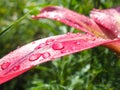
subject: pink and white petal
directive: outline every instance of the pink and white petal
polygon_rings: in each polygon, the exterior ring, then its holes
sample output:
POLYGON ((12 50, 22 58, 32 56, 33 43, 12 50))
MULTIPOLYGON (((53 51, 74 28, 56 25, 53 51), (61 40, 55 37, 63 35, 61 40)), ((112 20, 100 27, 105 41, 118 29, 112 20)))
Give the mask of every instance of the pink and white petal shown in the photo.
POLYGON ((45 18, 47 18, 59 21, 64 23, 75 28, 91 34, 96 34, 94 35, 99 36, 105 38, 107 37, 103 32, 93 20, 88 17, 85 16, 77 13, 75 12, 62 7, 54 6, 50 6, 46 7, 39 12, 41 13, 36 16, 33 16, 34 19, 45 18))
POLYGON ((73 53, 77 52, 91 48, 110 42, 112 41, 108 39, 106 39, 98 38, 88 34, 82 34, 76 33, 78 34, 69 33, 68 34, 60 35, 42 39, 38 40, 35 41, 21 47, 17 49, 16 50, 11 52, 7 55, 0 59, 0 84, 1 84, 23 73, 30 69, 34 66, 39 64, 42 63, 53 60, 56 58, 67 55, 73 53))
POLYGON ((113 39, 116 38, 120 38, 120 7, 116 7, 118 8, 114 8, 102 10, 95 9, 91 11, 90 17, 98 24, 103 28, 103 33, 104 31, 106 35, 107 34, 108 37, 113 39))

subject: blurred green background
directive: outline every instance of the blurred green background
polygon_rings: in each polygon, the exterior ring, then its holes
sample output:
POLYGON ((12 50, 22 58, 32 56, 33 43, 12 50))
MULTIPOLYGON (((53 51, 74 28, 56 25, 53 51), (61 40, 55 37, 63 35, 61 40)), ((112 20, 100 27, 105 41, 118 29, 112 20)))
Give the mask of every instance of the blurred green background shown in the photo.
MULTIPOLYGON (((48 62, 37 66, 31 70, 4 84, 0 85, 0 90, 120 90, 120 59, 111 51, 103 47, 99 47, 92 49, 81 52, 80 52, 59 58, 54 61, 48 62)), ((120 1, 118 0, 0 0, 0 32, 1 32, 11 24, 21 17, 34 8, 39 9, 39 10, 46 6, 51 5, 56 5, 65 7, 85 15, 89 15, 90 11, 94 8, 98 8, 102 9, 106 8, 115 7, 120 5, 120 1)), ((12 26, 14 26, 14 27, 2 35, 0 37, 0 58, 1 58, 9 52, 25 44, 38 39, 50 36, 67 33, 68 32, 77 32, 79 31, 75 29, 65 25, 59 22, 46 19, 36 20, 32 20, 31 17, 32 14, 30 14, 20 22, 12 26)), ((37 11, 32 12, 36 14, 37 11)))

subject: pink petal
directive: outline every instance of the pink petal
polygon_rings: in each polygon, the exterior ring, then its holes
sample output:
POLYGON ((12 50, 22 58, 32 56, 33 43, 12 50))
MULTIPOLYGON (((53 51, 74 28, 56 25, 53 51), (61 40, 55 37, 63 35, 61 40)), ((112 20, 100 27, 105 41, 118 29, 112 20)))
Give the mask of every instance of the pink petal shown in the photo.
POLYGON ((111 42, 107 43, 104 44, 104 46, 114 51, 119 55, 120 55, 120 39, 115 39, 111 42))
POLYGON ((77 33, 78 34, 69 33, 67 34, 56 36, 54 36, 47 38, 39 40, 37 40, 26 45, 20 48, 15 50, 16 51, 11 52, 7 55, 0 59, 0 84, 1 84, 23 73, 30 69, 34 66, 39 64, 42 63, 52 60, 59 57, 67 55, 73 53, 88 49, 99 45, 104 44, 108 42, 111 42, 111 40, 107 39, 97 38, 93 36, 88 34, 84 35, 77 33))
POLYGON ((120 7, 116 8, 114 8, 102 10, 95 9, 91 11, 90 17, 103 28, 103 32, 107 34, 108 36, 109 37, 113 39, 114 38, 120 38, 120 7))
POLYGON ((66 9, 62 7, 54 6, 51 6, 47 7, 41 10, 40 14, 36 16, 33 16, 34 19, 44 18, 48 18, 62 22, 77 29, 81 30, 85 32, 87 32, 91 34, 96 34, 94 35, 106 38, 106 34, 105 36, 104 34, 101 30, 93 20, 83 15, 77 13, 73 11, 66 9))

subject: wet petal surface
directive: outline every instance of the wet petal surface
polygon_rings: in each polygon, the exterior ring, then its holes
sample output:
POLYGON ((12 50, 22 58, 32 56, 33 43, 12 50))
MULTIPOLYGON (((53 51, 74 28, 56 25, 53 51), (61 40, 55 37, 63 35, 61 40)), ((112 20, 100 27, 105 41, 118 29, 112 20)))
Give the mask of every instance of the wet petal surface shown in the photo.
POLYGON ((70 33, 62 35, 54 36, 47 38, 39 40, 32 42, 31 43, 24 46, 10 53, 1 59, 0 60, 0 84, 1 84, 19 75, 32 68, 32 67, 41 63, 49 61, 62 56, 77 52, 91 48, 111 41, 112 40, 107 39, 97 38, 89 34, 83 34, 77 33, 75 34, 71 33, 70 33), (49 44, 48 42, 49 40, 50 42, 49 44), (47 42, 47 45, 46 43, 47 42), (38 48, 39 47, 41 48, 38 48))
POLYGON ((78 29, 91 34, 96 34, 94 35, 99 36, 105 38, 106 38, 106 34, 105 36, 102 30, 101 30, 93 20, 88 17, 85 16, 81 14, 79 14, 75 12, 62 7, 54 6, 51 6, 47 7, 41 10, 40 12, 41 13, 36 16, 33 16, 34 19, 44 18, 48 18, 62 22, 77 29, 78 29))
POLYGON ((106 35, 108 35, 108 37, 110 37, 112 39, 116 38, 120 38, 120 7, 116 7, 118 8, 114 8, 102 10, 95 9, 91 11, 90 17, 98 24, 102 27, 103 27, 103 30, 106 35))

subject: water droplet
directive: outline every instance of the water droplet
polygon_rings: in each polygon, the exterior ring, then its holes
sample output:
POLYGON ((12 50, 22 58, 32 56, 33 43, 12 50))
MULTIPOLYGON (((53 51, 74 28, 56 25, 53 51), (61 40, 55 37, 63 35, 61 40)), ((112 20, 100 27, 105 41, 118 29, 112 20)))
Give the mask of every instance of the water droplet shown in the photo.
POLYGON ((13 67, 14 72, 15 71, 19 69, 20 69, 20 65, 13 67))
POLYGON ((39 44, 36 48, 35 46, 35 50, 38 49, 39 49, 45 46, 45 43, 43 43, 39 44))
POLYGON ((104 22, 101 22, 101 25, 104 25, 104 22))
POLYGON ((34 44, 35 44, 35 40, 34 42, 31 43, 34 44))
POLYGON ((56 42, 58 43, 54 43, 52 46, 53 49, 56 50, 60 50, 64 48, 64 45, 60 42, 56 42))
POLYGON ((118 38, 120 38, 120 35, 118 35, 118 38))
POLYGON ((72 50, 75 50, 77 48, 74 46, 73 45, 72 50))
POLYGON ((71 32, 68 32, 67 35, 69 38, 73 38, 77 36, 78 35, 71 32))
POLYGON ((118 33, 118 30, 113 31, 116 33, 118 33))
POLYGON ((73 33, 72 32, 68 32, 67 35, 72 35, 73 33))
POLYGON ((75 43, 78 45, 80 45, 80 42, 78 41, 75 43))
POLYGON ((50 57, 50 53, 48 52, 46 52, 42 54, 42 57, 45 59, 49 57, 50 57))
POLYGON ((95 38, 90 38, 89 40, 95 41, 97 39, 95 38))
POLYGON ((56 39, 50 39, 46 40, 46 45, 52 44, 55 40, 56 39))
POLYGON ((83 34, 79 33, 76 33, 77 36, 81 36, 83 34))
POLYGON ((81 27, 77 24, 74 24, 75 27, 79 29, 81 27))
POLYGON ((54 18, 59 21, 60 19, 61 18, 57 15, 55 15, 54 18))
POLYGON ((1 65, 1 69, 3 69, 3 70, 7 68, 8 68, 8 66, 12 63, 8 62, 6 62, 1 65))
POLYGON ((67 53, 70 51, 68 50, 63 50, 65 49, 61 50, 61 52, 62 54, 67 53))
POLYGON ((92 25, 91 21, 89 20, 91 19, 84 19, 82 20, 84 23, 85 24, 88 26, 92 25))
POLYGON ((40 54, 34 54, 29 57, 29 61, 34 61, 38 59, 39 59, 42 54, 38 53, 40 54))

